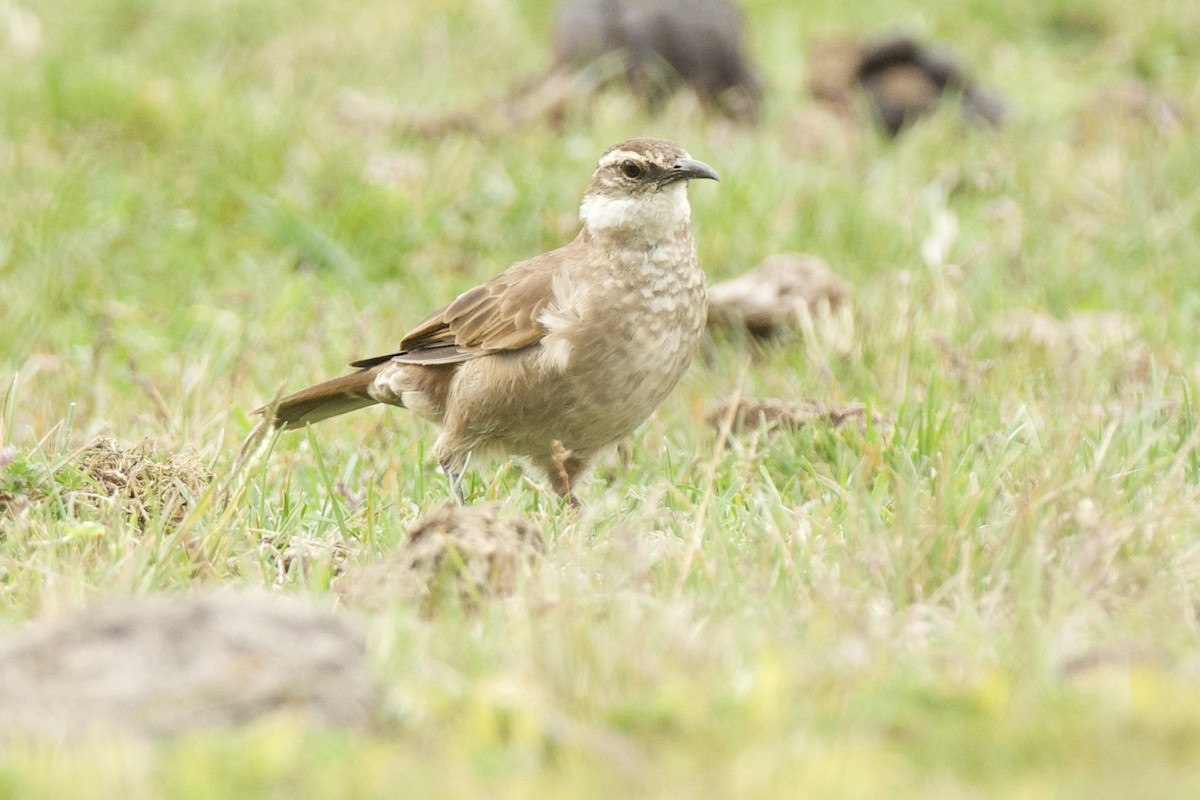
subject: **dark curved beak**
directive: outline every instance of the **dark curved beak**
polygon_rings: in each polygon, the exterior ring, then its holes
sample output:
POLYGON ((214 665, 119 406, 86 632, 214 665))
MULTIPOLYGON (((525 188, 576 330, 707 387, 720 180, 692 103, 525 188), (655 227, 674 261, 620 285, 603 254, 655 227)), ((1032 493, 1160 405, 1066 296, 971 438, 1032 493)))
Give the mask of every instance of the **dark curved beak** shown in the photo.
POLYGON ((676 161, 672 168, 663 175, 660 182, 663 186, 680 180, 703 179, 709 179, 719 181, 719 176, 713 168, 701 161, 689 158, 681 158, 676 161))

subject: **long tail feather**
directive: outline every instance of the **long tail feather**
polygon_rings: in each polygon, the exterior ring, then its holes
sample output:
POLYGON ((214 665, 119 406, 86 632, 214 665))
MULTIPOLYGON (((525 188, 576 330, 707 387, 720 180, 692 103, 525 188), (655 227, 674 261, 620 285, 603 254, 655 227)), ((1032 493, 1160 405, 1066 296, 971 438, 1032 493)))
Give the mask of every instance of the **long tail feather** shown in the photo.
MULTIPOLYGON (((343 376, 311 386, 283 398, 275 405, 271 416, 273 424, 278 428, 289 429, 298 428, 378 403, 368 393, 368 389, 378 373, 378 369, 366 369, 358 372, 343 376)), ((266 414, 273 409, 268 404, 255 412, 266 414)))

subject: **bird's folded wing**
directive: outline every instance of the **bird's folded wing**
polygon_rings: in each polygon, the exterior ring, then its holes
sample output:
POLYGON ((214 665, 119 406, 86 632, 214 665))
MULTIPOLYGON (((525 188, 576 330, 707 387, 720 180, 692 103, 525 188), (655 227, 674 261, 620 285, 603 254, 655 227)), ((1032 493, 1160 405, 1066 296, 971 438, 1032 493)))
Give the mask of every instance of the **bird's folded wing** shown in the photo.
POLYGON ((540 342, 547 330, 537 319, 552 297, 552 278, 555 271, 542 261, 552 253, 515 265, 489 282, 466 291, 450 304, 432 315, 405 336, 398 352, 353 362, 350 366, 367 368, 389 361, 427 365, 458 363, 501 351, 519 350, 540 342))

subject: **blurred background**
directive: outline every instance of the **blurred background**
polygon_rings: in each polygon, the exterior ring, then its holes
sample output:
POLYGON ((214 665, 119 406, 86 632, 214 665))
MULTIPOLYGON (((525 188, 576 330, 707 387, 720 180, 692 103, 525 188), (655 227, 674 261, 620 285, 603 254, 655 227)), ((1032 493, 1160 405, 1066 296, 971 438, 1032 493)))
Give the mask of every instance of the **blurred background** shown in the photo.
POLYGON ((52 743, 0 753, 0 796, 395 796, 641 796, 1002 797, 1195 797, 1200 737, 1198 377, 1200 290, 1200 4, 1192 0, 840 0, 358 0, 0 0, 0 618, 0 724, 51 731, 52 743), (429 452, 436 431, 403 412, 355 414, 276 441, 271 454, 235 476, 232 466, 259 404, 394 346, 406 330, 463 290, 576 235, 578 202, 601 150, 637 134, 675 139, 723 177, 690 188, 695 239, 713 290, 712 336, 677 390, 587 489, 581 517, 566 515, 510 463, 472 477, 477 558, 439 595, 425 579, 469 550, 445 537, 445 486, 429 452), (142 733, 186 732, 155 749, 106 739, 87 750, 59 750, 55 736, 83 720, 142 733), (263 603, 201 601, 181 608, 172 602, 231 586, 263 592, 263 603), (310 716, 354 733, 318 732, 272 712, 307 696, 310 716), (338 618, 279 612, 277 594, 297 595, 338 618), (53 620, 114 598, 132 601, 116 611, 53 620), (211 655, 212 683, 196 685, 193 652, 211 655), (252 727, 235 733, 186 733, 203 724, 252 727), (163 641, 193 646, 161 661, 163 641))
POLYGON ((636 133, 674 138, 722 171, 720 191, 693 193, 703 262, 714 280, 735 276, 781 250, 814 252, 860 289, 860 306, 887 317, 895 273, 920 268, 919 247, 948 209, 953 217, 957 292, 979 318, 1012 306, 1045 308, 1058 317, 1077 307, 1116 307, 1140 316, 1158 341, 1191 339, 1196 293, 1171 267, 1196 256, 1193 130, 1197 99, 1195 40, 1200 12, 1189 2, 963 2, 945 3, 601 2, 280 2, 6 2, 0 13, 3 71, 0 261, 4 279, 2 364, 23 371, 25 430, 43 430, 63 416, 68 396, 97 424, 131 422, 112 399, 145 376, 181 415, 171 423, 212 428, 227 408, 251 408, 280 381, 303 382, 366 348, 384 347, 431 308, 515 260, 561 243, 576 232, 576 203, 599 151, 636 133), (930 115, 895 139, 887 131, 920 112, 930 115), (671 75, 670 58, 690 74, 692 91, 671 75))

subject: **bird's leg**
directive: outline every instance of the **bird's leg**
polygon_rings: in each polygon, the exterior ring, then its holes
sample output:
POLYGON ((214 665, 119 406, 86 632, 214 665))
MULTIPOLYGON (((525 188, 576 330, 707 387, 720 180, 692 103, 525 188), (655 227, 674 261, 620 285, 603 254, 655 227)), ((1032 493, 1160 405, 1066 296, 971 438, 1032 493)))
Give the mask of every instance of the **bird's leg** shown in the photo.
POLYGON ((573 508, 581 508, 581 504, 574 492, 576 478, 583 474, 588 464, 588 458, 577 454, 573 451, 565 449, 559 441, 555 440, 552 444, 550 456, 538 465, 542 467, 546 473, 552 488, 559 495, 573 508))
POLYGON ((449 458, 441 458, 439 462, 458 505, 462 507, 466 505, 462 481, 462 476, 461 471, 457 470, 453 461, 449 458))

